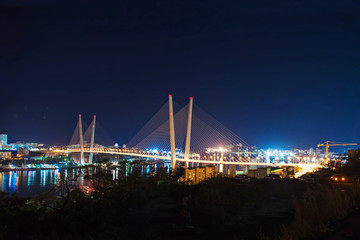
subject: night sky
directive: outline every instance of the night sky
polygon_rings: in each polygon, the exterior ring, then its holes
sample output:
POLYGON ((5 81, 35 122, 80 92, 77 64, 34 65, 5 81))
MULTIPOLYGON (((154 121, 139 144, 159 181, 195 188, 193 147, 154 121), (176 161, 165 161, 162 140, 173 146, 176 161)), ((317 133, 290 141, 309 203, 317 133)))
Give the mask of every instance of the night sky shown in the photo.
POLYGON ((98 120, 114 141, 120 144, 127 143, 166 101, 169 93, 173 94, 175 102, 185 105, 191 95, 197 104, 250 144, 263 147, 298 148, 307 148, 328 140, 360 143, 360 1, 287 0, 275 1, 245 1, 203 0, 199 1, 169 0, 154 1, 150 0, 74 0, 70 1, 54 0, 0 0, 0 132, 7 133, 10 141, 20 140, 42 142, 46 144, 67 144, 70 140, 80 112, 89 124, 93 114, 97 114, 98 120))

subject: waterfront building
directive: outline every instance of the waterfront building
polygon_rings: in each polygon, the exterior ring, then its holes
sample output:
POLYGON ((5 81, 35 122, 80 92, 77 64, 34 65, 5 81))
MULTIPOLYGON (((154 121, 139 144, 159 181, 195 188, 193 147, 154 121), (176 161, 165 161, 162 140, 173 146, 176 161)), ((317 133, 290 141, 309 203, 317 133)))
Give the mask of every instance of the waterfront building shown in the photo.
POLYGON ((40 146, 41 147, 45 145, 44 144, 34 143, 29 142, 17 141, 17 142, 5 145, 2 146, 2 149, 7 150, 18 150, 20 148, 27 149, 31 151, 32 150, 38 150, 40 146))
POLYGON ((7 134, 0 134, 0 147, 4 146, 2 145, 7 145, 7 134))
POLYGON ((2 160, 11 159, 11 152, 9 151, 0 151, 0 159, 2 160))

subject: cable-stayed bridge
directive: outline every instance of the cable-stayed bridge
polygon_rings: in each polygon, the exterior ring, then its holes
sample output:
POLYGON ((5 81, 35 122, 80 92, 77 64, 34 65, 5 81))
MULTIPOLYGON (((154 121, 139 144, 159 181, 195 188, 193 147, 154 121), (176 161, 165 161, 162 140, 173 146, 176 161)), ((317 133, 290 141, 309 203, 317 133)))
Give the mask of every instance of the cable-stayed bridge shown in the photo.
MULTIPOLYGON (((199 107, 193 103, 193 98, 191 97, 188 104, 182 108, 174 102, 170 94, 169 99, 160 109, 131 140, 127 143, 128 148, 108 147, 97 144, 96 135, 100 128, 96 124, 96 117, 95 115, 92 122, 84 134, 81 115, 79 115, 79 120, 69 146, 51 150, 56 153, 62 153, 75 154, 79 157, 75 160, 81 165, 93 163, 94 154, 107 154, 129 156, 148 159, 156 159, 170 161, 173 170, 180 165, 186 167, 198 164, 218 164, 221 173, 224 165, 239 165, 274 166, 274 163, 270 163, 263 153, 256 148, 251 146, 199 107)), ((318 163, 305 164, 297 162, 283 162, 275 165, 287 166, 302 165, 318 167, 318 163)))

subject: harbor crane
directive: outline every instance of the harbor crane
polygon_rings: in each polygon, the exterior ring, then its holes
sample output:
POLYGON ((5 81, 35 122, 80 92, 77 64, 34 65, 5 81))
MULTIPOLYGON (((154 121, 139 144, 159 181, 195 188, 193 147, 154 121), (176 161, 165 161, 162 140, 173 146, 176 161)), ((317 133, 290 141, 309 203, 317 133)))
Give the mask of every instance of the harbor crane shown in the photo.
POLYGON ((329 141, 324 142, 326 143, 318 144, 317 147, 325 146, 326 151, 325 160, 325 164, 328 164, 329 162, 329 147, 332 146, 353 146, 358 144, 356 143, 344 143, 329 141))

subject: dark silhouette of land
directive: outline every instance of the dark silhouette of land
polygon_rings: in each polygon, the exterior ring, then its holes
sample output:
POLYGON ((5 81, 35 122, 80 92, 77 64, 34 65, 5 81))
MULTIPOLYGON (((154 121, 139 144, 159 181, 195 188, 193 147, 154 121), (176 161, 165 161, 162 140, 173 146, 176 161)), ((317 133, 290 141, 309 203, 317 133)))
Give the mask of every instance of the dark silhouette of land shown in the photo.
POLYGON ((356 182, 345 184, 333 184, 326 181, 331 173, 325 170, 311 175, 315 183, 308 183, 296 179, 264 180, 253 180, 249 183, 241 183, 229 177, 218 177, 197 185, 185 185, 177 182, 177 178, 160 168, 153 176, 145 177, 136 171, 128 177, 113 182, 111 174, 99 168, 96 173, 91 175, 79 170, 79 174, 85 174, 85 178, 92 183, 92 191, 85 192, 70 185, 71 181, 76 180, 76 176, 61 178, 59 187, 48 193, 41 194, 34 199, 0 194, 1 239, 199 239, 316 239, 329 236, 341 231, 341 224, 335 224, 351 215, 360 204, 360 184, 356 182))

